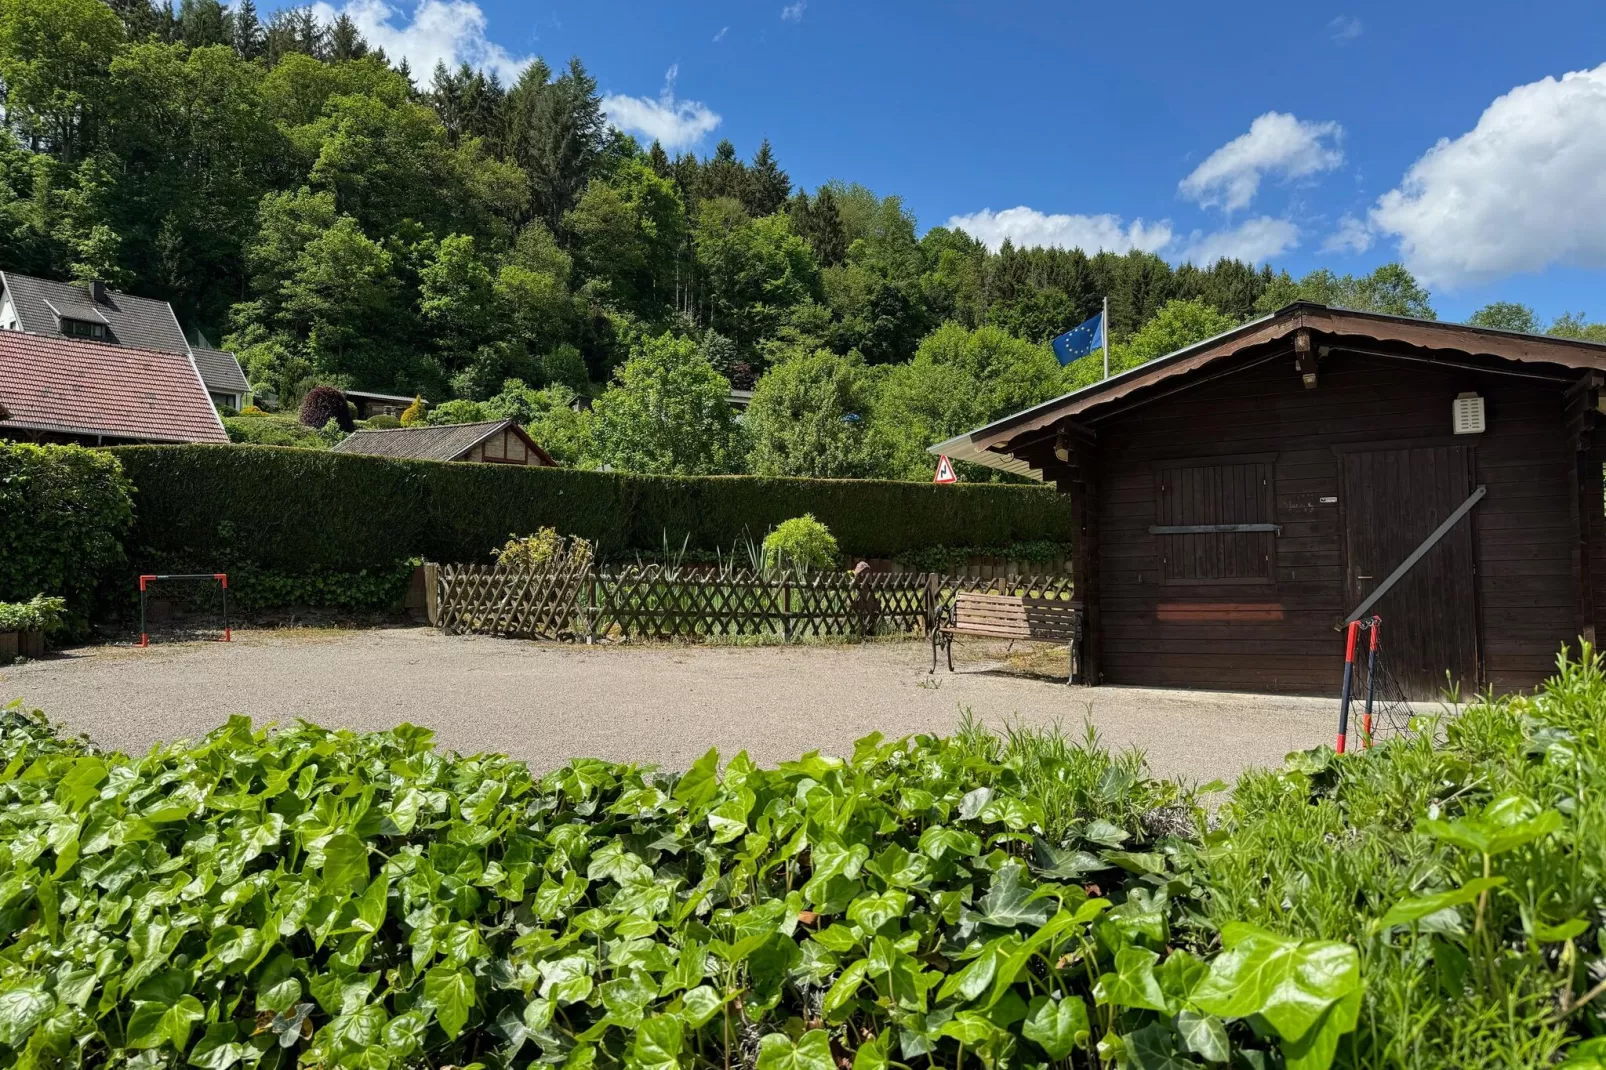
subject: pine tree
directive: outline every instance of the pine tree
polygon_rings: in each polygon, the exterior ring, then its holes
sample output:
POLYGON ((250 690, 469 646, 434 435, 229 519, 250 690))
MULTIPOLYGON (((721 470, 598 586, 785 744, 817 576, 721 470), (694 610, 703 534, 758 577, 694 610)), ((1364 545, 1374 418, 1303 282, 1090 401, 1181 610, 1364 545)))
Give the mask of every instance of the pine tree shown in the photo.
POLYGON ((762 142, 746 172, 746 188, 743 200, 750 213, 756 217, 766 216, 780 210, 786 203, 791 191, 791 183, 788 175, 780 169, 774 158, 770 143, 766 137, 762 142))
POLYGON ((328 36, 326 28, 320 23, 314 10, 309 6, 294 10, 292 17, 296 34, 297 51, 321 60, 328 59, 328 36))
POLYGON ((346 13, 342 12, 329 27, 328 34, 329 57, 332 61, 339 62, 359 59, 369 53, 369 45, 355 24, 346 13))
POLYGON ((794 231, 805 239, 813 249, 816 261, 823 267, 839 264, 845 259, 849 242, 835 199, 829 187, 821 187, 812 204, 806 192, 801 191, 791 200, 790 213, 794 231))
POLYGON ((177 21, 178 39, 191 48, 233 43, 229 15, 218 0, 181 0, 177 21))
POLYGON ((525 171, 530 185, 532 209, 555 234, 562 234, 562 219, 588 181, 604 141, 605 121, 595 83, 577 57, 572 59, 563 74, 550 82, 550 70, 540 59, 532 62, 509 97, 508 113, 508 146, 514 161, 525 171))
POLYGON ((659 140, 654 139, 648 153, 649 164, 656 175, 662 178, 670 178, 673 172, 673 168, 670 160, 659 140))
POLYGON ((254 60, 263 54, 265 42, 263 28, 253 0, 240 0, 239 4, 230 11, 230 22, 232 33, 232 44, 237 54, 248 60, 254 60))
POLYGON ((463 103, 464 89, 462 77, 472 75, 466 63, 462 65, 459 75, 454 75, 442 61, 437 61, 433 73, 428 98, 446 130, 448 138, 453 144, 457 144, 462 132, 463 103))
POLYGON ((150 0, 109 0, 109 5, 122 22, 128 39, 135 42, 147 40, 152 37, 165 40, 164 25, 160 12, 154 7, 150 0))
POLYGON ((714 155, 703 163, 700 178, 699 197, 703 199, 726 197, 742 200, 747 185, 745 164, 737 157, 734 145, 727 139, 723 139, 716 147, 714 155))
POLYGON ((171 0, 165 0, 162 4, 154 8, 155 22, 153 36, 160 41, 170 44, 178 42, 178 20, 173 8, 171 0))

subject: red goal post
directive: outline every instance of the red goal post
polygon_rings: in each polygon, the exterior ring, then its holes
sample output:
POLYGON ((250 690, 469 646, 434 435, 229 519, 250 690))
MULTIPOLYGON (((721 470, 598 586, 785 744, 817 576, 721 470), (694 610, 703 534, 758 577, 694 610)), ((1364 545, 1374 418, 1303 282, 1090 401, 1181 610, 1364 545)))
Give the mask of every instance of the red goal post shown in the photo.
POLYGON ((232 638, 228 612, 228 574, 220 572, 207 574, 143 574, 138 577, 140 597, 140 647, 149 647, 149 638, 147 620, 147 607, 148 585, 153 581, 178 580, 213 580, 219 582, 220 588, 223 634, 219 642, 231 642, 232 638))

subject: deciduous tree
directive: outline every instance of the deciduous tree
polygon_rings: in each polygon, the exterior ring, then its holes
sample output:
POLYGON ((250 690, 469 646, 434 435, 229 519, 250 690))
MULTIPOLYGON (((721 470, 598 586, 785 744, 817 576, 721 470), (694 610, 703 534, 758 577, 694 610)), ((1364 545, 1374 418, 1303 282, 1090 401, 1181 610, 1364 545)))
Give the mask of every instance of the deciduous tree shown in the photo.
POLYGON ((729 401, 729 384, 699 352, 695 341, 667 334, 642 340, 617 372, 616 381, 593 404, 594 419, 588 459, 598 465, 638 472, 685 475, 718 474, 740 470, 743 459, 738 428, 729 401))

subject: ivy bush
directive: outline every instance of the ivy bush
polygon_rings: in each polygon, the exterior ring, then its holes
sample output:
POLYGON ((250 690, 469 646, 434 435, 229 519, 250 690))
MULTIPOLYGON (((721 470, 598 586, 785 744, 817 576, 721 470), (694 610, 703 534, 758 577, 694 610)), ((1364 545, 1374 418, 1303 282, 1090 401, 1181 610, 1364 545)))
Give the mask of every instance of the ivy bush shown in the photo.
POLYGON ((1042 730, 997 737, 967 725, 951 739, 862 740, 847 759, 813 753, 771 769, 711 752, 681 775, 581 758, 542 776, 504 757, 443 755, 420 727, 361 735, 303 725, 272 735, 237 717, 196 745, 160 746, 141 759, 101 752, 13 709, 0 727, 0 1066, 411 1067, 836 1070, 1094 1067, 1136 1070, 1529 1067, 1599 1070, 1606 1062, 1606 792, 1606 674, 1587 649, 1537 694, 1476 705, 1442 728, 1342 757, 1323 747, 1244 778, 1210 821, 1186 789, 1146 776, 1140 759, 1042 730))
POLYGON ((123 542, 133 522, 132 488, 118 460, 103 451, 74 446, 35 445, 0 442, 0 547, 0 601, 23 601, 41 593, 64 597, 73 614, 86 613, 98 586, 126 563, 123 542))
POLYGON ((773 1070, 1077 1063, 1189 1066, 1188 1053, 1221 1062, 1232 1052, 1281 1052, 1290 1066, 1325 1067, 1354 1023, 1361 982, 1354 948, 1235 924, 1221 928, 1222 953, 1206 958, 1173 945, 1171 898, 1190 887, 1173 863, 1189 800, 1177 787, 1144 779, 1138 762, 1030 733, 1006 744, 972 728, 954 739, 862 740, 848 760, 812 754, 770 770, 711 752, 680 776, 586 759, 540 777, 505 757, 440 755, 419 727, 361 736, 303 725, 273 736, 237 717, 196 746, 159 747, 141 760, 101 754, 24 720, 0 742, 0 853, 7 875, 0 897, 0 1050, 29 1065, 356 1066, 752 1067, 773 1070))

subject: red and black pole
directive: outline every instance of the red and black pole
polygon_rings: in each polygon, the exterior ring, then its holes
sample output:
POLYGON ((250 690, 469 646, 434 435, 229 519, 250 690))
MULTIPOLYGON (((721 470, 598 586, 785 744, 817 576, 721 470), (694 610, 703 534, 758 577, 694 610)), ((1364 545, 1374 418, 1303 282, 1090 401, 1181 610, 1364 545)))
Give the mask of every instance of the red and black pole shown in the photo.
POLYGON ((138 581, 140 596, 140 620, 141 634, 140 647, 148 647, 149 643, 147 630, 146 615, 147 583, 151 580, 158 579, 156 575, 139 575, 138 581))
POLYGON ((1368 676, 1366 701, 1363 716, 1363 748, 1370 749, 1373 742, 1373 719, 1372 714, 1375 694, 1377 659, 1380 642, 1381 617, 1374 615, 1369 621, 1370 636, 1368 656, 1368 676))
POLYGON ((1355 654, 1358 631, 1360 626, 1358 621, 1352 621, 1348 624, 1347 635, 1346 656, 1342 690, 1341 705, 1337 738, 1335 748, 1338 754, 1345 754, 1349 711, 1352 690, 1355 654))
MULTIPOLYGON (((228 578, 226 573, 214 573, 213 578, 221 582, 221 601, 224 631, 223 642, 231 642, 231 630, 228 615, 228 605, 227 601, 228 591, 228 578)), ((1367 707, 1370 708, 1370 702, 1367 707)))

